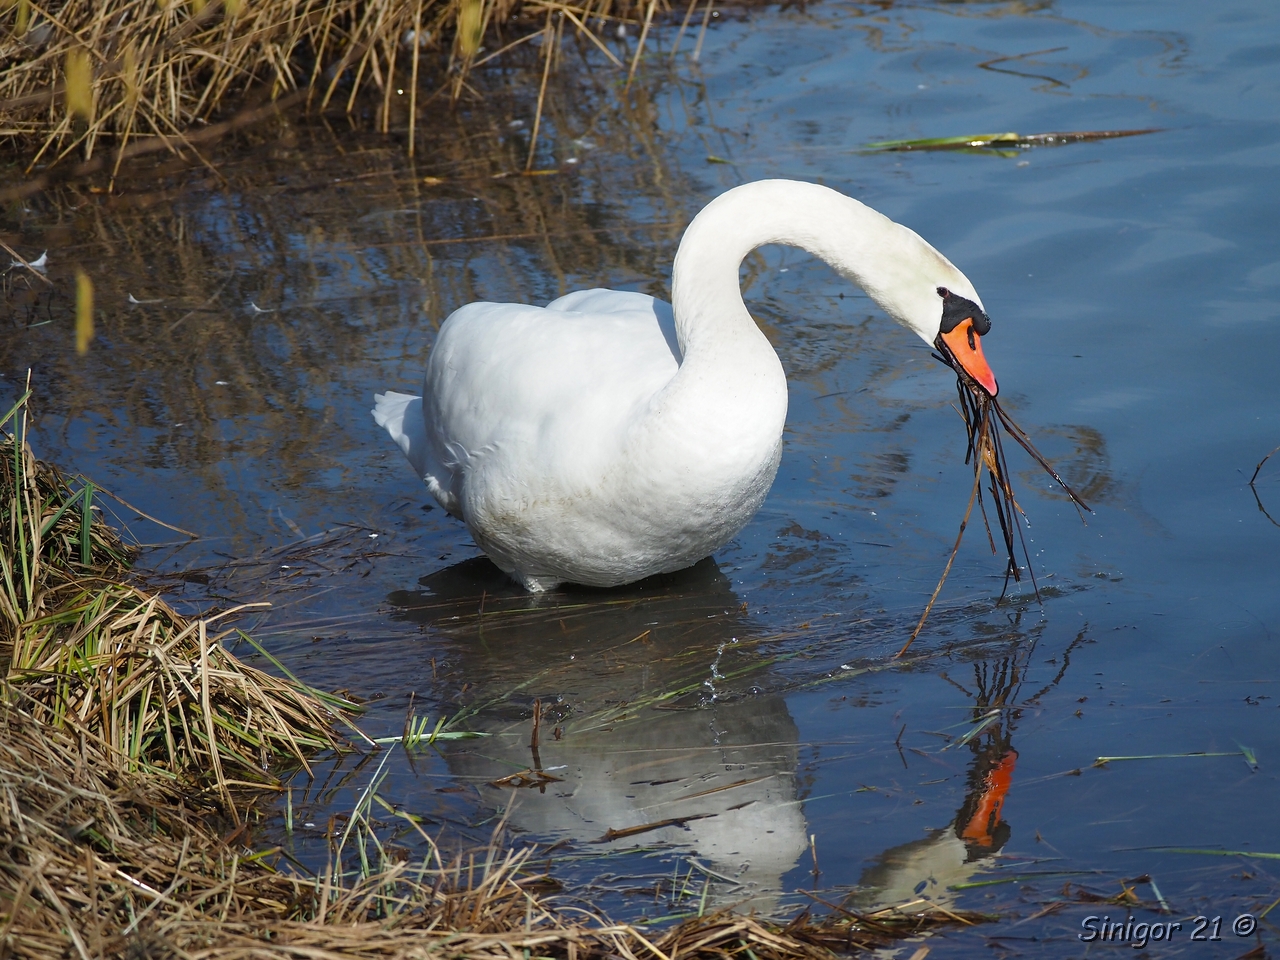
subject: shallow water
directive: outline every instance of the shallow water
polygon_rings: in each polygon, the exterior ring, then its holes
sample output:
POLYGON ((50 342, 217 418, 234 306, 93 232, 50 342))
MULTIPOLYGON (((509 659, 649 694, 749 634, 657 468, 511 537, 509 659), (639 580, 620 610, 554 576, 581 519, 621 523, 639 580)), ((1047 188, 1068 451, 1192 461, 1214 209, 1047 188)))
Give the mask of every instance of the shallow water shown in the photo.
MULTIPOLYGON (((269 595, 275 606, 246 625, 306 681, 371 698, 366 730, 399 734, 407 709, 494 737, 328 765, 294 787, 302 827, 289 842, 304 861, 323 856, 327 818, 351 807, 382 761, 380 795, 458 844, 486 840, 502 810, 526 838, 555 843, 553 871, 622 918, 682 913, 706 899, 786 913, 801 887, 864 904, 928 897, 1006 914, 1005 923, 932 938, 944 955, 1047 954, 1078 948, 1082 918, 1126 911, 1078 899, 1079 888, 1111 896, 1126 878, 1150 875, 1175 917, 1225 916, 1218 956, 1254 945, 1228 932, 1231 920, 1280 898, 1276 860, 1152 848, 1280 853, 1278 760, 1280 455, 1248 486, 1255 464, 1280 442, 1276 241, 1280 10, 1261 2, 830 4, 726 14, 710 31, 700 61, 655 62, 621 102, 611 71, 568 67, 553 85, 537 163, 558 176, 491 178, 522 167, 536 89, 527 65, 487 76, 488 106, 431 113, 415 164, 398 142, 343 123, 289 121, 211 156, 216 168, 165 166, 123 180, 119 197, 72 187, 7 207, 4 238, 26 255, 49 248, 53 294, 10 286, 0 361, 6 401, 33 367, 39 453, 204 539, 150 550, 145 561, 193 609, 269 595), (707 199, 737 182, 771 176, 821 180, 871 204, 929 239, 973 279, 995 323, 985 345, 1008 408, 1095 509, 1086 524, 1031 464, 1012 451, 1042 603, 1022 584, 999 606, 1002 566, 971 528, 930 623, 904 664, 893 662, 943 567, 971 486, 951 379, 920 344, 821 264, 794 250, 766 247, 744 264, 744 294, 788 369, 791 402, 784 462, 765 508, 734 542, 694 570, 619 591, 569 590, 531 600, 504 580, 426 494, 366 414, 375 389, 415 389, 439 321, 471 298, 543 302, 577 286, 608 285, 663 295, 680 229, 707 199), (1159 133, 1014 153, 866 153, 868 141, 980 132, 1159 129, 1159 133), (99 338, 83 360, 71 348, 70 276, 78 264, 96 281, 99 338), (494 783, 534 765, 560 778, 523 788, 494 783), (681 822, 604 843, 605 832, 668 820, 681 822), (529 747, 534 701, 545 709, 536 762, 529 747), (1093 764, 1099 756, 1220 754, 1093 764)), ((1155 921, 1158 895, 1143 882, 1137 918, 1155 921)), ((1188 922, 1168 952, 1195 952, 1188 922)), ((139 522, 140 537, 173 540, 163 529, 139 522)))

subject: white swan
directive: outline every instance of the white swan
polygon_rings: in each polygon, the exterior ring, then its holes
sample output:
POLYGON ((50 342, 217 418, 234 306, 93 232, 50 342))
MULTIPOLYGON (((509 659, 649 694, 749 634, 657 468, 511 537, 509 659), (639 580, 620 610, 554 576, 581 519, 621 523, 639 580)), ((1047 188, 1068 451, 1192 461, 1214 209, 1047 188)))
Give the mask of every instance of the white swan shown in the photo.
POLYGON ((760 244, 781 243, 805 248, 865 290, 890 317, 950 354, 993 396, 998 388, 979 345, 990 324, 972 284, 950 262, 914 232, 835 190, 809 183, 772 179, 735 187, 709 203, 689 224, 674 261, 671 305, 646 295, 599 289, 574 292, 545 306, 472 302, 446 318, 429 358, 422 399, 394 392, 375 396, 374 420, 392 436, 439 504, 466 524, 477 544, 499 567, 534 592, 565 582, 608 587, 687 567, 717 550, 742 529, 761 505, 778 470, 788 390, 779 358, 748 312, 741 296, 739 270, 743 258, 760 244))

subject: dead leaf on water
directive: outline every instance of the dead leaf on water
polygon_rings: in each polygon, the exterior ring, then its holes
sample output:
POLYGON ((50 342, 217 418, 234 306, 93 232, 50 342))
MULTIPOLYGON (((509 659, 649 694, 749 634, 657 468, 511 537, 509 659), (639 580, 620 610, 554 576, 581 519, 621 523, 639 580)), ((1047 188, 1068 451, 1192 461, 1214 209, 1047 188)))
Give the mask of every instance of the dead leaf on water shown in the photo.
POLYGON ((541 770, 534 770, 530 768, 489 782, 489 786, 498 787, 509 787, 518 789, 531 788, 541 788, 551 783, 562 782, 562 778, 553 776, 541 770))
POLYGON ((682 817, 671 818, 617 830, 610 827, 595 843, 604 843, 671 826, 682 826, 691 821, 708 818, 717 815, 713 814, 701 814, 682 817))

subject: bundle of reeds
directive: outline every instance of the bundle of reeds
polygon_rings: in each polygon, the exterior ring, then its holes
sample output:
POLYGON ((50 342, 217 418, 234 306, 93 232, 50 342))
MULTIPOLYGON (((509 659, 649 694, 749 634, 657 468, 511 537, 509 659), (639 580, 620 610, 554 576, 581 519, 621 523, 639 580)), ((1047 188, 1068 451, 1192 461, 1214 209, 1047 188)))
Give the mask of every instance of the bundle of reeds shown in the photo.
POLYGON ((242 870, 234 850, 221 842, 207 817, 212 811, 180 792, 168 778, 132 776, 120 770, 116 755, 94 737, 48 726, 25 709, 34 705, 18 690, 0 683, 0 887, 0 955, 36 958, 123 956, 172 957, 157 921, 176 914, 235 916, 249 902, 261 910, 279 910, 294 897, 292 885, 251 864, 242 870))
POLYGON ((307 753, 337 745, 333 732, 334 714, 346 704, 244 664, 219 644, 233 630, 213 635, 209 628, 217 618, 187 620, 158 598, 123 580, 131 554, 94 506, 95 485, 82 479, 71 480, 33 455, 25 436, 27 391, 0 422, 14 421, 14 434, 0 436, 0 665, 9 684, 24 696, 28 711, 41 723, 100 739, 120 769, 157 771, 214 789, 228 812, 235 813, 231 789, 265 782, 271 765, 284 757, 305 765, 307 753))
MULTIPOLYGON (((512 44, 504 34, 516 30, 517 42, 540 33, 553 42, 568 24, 617 61, 589 28, 644 10, 646 31, 655 11, 668 9, 664 0, 205 0, 0 0, 0 136, 37 146, 32 162, 55 162, 79 149, 88 160, 104 139, 114 143, 116 171, 137 138, 178 150, 210 135, 209 124, 252 99, 293 103, 305 98, 323 108, 336 100, 350 112, 361 92, 375 87, 381 97, 380 127, 386 133, 393 110, 407 106, 411 148, 420 79, 446 77, 443 87, 457 97, 488 36, 502 48, 512 44)), ((548 68, 555 42, 543 44, 548 68)))

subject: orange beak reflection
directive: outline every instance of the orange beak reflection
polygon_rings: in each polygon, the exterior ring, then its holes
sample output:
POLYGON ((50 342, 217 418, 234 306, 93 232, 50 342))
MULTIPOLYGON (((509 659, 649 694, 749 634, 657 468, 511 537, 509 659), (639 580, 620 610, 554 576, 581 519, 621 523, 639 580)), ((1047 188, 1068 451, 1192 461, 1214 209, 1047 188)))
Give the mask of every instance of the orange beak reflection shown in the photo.
POLYGON ((998 386, 994 375, 983 354, 981 346, 981 338, 974 328, 973 319, 967 319, 956 325, 950 332, 939 334, 955 359, 972 379, 979 383, 990 396, 995 397, 998 392, 998 386))

